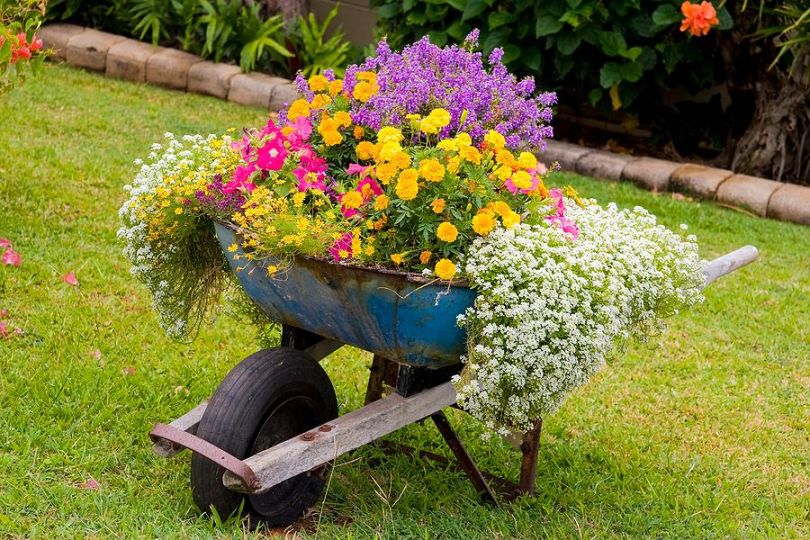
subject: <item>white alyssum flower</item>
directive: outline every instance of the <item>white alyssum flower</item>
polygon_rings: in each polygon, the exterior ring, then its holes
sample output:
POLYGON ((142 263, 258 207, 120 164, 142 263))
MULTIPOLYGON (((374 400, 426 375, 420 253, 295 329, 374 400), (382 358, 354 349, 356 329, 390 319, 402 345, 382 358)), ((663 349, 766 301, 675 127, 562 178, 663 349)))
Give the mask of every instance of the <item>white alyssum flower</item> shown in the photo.
POLYGON ((462 376, 455 379, 460 405, 490 428, 506 435, 511 430, 530 430, 533 421, 557 409, 570 391, 582 385, 605 363, 605 359, 617 343, 633 335, 642 338, 663 328, 663 318, 701 301, 702 271, 705 263, 698 257, 698 247, 692 235, 684 239, 656 222, 656 218, 641 207, 620 211, 613 203, 604 208, 592 203, 581 209, 568 200, 568 214, 581 229, 576 241, 558 228, 549 224, 519 225, 510 230, 498 229, 487 237, 476 240, 465 259, 464 270, 478 294, 474 306, 459 318, 459 324, 466 328, 470 342, 462 376))

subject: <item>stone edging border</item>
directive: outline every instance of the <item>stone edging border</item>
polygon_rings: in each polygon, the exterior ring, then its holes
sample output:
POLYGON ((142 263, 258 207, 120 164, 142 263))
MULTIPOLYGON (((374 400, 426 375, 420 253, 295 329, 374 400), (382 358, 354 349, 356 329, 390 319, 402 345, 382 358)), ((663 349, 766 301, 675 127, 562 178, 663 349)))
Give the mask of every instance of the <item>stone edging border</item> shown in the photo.
POLYGON ((562 171, 569 171, 597 178, 631 181, 640 186, 653 191, 674 191, 687 193, 701 199, 714 200, 728 205, 745 209, 758 216, 810 225, 810 187, 776 181, 735 173, 729 170, 688 163, 680 163, 659 159, 618 154, 559 141, 550 140, 541 155, 546 163, 559 162, 562 171))
POLYGON ((195 55, 174 49, 154 46, 140 41, 105 32, 70 24, 57 23, 43 26, 38 33, 46 47, 53 49, 52 59, 63 60, 72 65, 95 71, 104 72, 107 76, 137 82, 143 82, 179 90, 209 95, 244 105, 262 107, 275 112, 299 97, 296 87, 290 80, 259 73, 243 74, 238 66, 207 61, 195 55))
MULTIPOLYGON (((136 40, 71 24, 56 23, 43 26, 38 33, 46 47, 54 50, 53 58, 86 69, 103 72, 110 77, 153 84, 179 90, 209 95, 244 105, 263 107, 271 111, 279 110, 299 97, 296 86, 290 80, 259 73, 243 74, 238 66, 207 61, 197 56, 174 49, 158 47, 136 40)), ((558 141, 550 140, 541 156, 547 163, 559 162, 561 169, 597 178, 631 181, 653 191, 676 191, 746 209, 759 216, 810 225, 810 187, 774 181, 701 165, 618 154, 558 141)))

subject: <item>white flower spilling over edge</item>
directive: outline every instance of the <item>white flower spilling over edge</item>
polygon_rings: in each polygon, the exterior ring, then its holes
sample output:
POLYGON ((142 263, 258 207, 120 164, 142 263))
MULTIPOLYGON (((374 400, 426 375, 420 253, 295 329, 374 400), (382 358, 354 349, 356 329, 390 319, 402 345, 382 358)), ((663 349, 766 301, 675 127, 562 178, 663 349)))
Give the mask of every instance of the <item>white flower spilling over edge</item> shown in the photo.
POLYGON ((581 229, 576 242, 554 225, 519 225, 510 230, 499 229, 474 243, 463 267, 478 295, 474 305, 458 321, 467 331, 469 341, 464 374, 455 379, 459 403, 471 414, 499 433, 531 429, 533 421, 557 409, 569 392, 585 383, 603 364, 616 343, 630 336, 644 337, 663 328, 663 318, 702 301, 703 263, 693 234, 684 239, 656 222, 656 218, 641 207, 620 211, 613 203, 604 208, 593 203, 581 209, 568 200, 568 214, 581 229))
POLYGON ((172 266, 171 257, 178 255, 178 246, 173 244, 166 245, 167 236, 150 239, 148 220, 151 216, 141 208, 141 201, 145 198, 160 198, 159 191, 165 187, 165 179, 172 176, 180 177, 201 164, 208 166, 213 149, 210 143, 218 138, 214 135, 185 135, 180 141, 171 133, 166 132, 164 144, 154 143, 145 164, 141 159, 134 163, 141 167, 132 184, 124 187, 131 197, 120 207, 119 214, 123 224, 116 233, 125 244, 123 254, 132 264, 131 273, 144 283, 152 294, 154 306, 160 317, 161 324, 169 336, 178 339, 187 335, 189 322, 182 314, 186 312, 186 300, 177 297, 160 269, 172 266))

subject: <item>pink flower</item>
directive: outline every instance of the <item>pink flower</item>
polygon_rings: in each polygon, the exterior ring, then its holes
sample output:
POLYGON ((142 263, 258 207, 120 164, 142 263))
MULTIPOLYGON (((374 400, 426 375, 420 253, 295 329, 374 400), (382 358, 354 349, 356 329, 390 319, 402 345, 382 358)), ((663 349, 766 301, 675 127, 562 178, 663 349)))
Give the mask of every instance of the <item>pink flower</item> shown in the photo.
POLYGON ((63 282, 73 286, 78 286, 79 284, 77 277, 74 271, 70 271, 62 277, 63 282))
POLYGON ((292 172, 297 177, 299 181, 297 186, 299 191, 302 192, 312 189, 317 189, 322 191, 326 191, 325 176, 323 173, 318 173, 310 172, 303 168, 299 167, 292 172))
POLYGON ((516 194, 519 192, 523 194, 528 194, 534 192, 538 187, 540 181, 539 178, 533 175, 531 179, 532 182, 530 188, 520 188, 515 185, 511 177, 505 181, 504 185, 512 194, 516 194))
POLYGON ((232 180, 223 185, 222 190, 223 194, 231 194, 237 191, 244 190, 250 193, 255 189, 255 184, 248 181, 252 174, 256 171, 257 167, 256 162, 237 167, 234 171, 232 180))
POLYGON ((0 261, 2 264, 7 265, 18 267, 21 265, 22 259, 21 255, 10 247, 8 247, 4 252, 0 261))
POLYGON ((8 239, 4 238, 0 238, 0 249, 2 249, 11 248, 12 246, 11 242, 8 239))
POLYGON ((353 254, 351 245, 353 237, 352 233, 345 233, 342 237, 337 240, 329 250, 329 252, 336 262, 351 258, 353 254))
POLYGON ((555 206, 553 212, 545 217, 546 221, 561 228, 566 233, 571 235, 573 240, 577 240, 580 231, 575 222, 566 216, 566 208, 563 199, 563 195, 560 189, 556 188, 549 191, 549 197, 556 200, 555 206))
POLYGON ((288 126, 293 128, 293 132, 288 139, 293 150, 299 150, 310 137, 313 129, 309 119, 305 117, 299 117, 294 121, 288 124, 288 126))
POLYGON ((365 175, 368 169, 372 168, 372 166, 365 166, 355 163, 351 163, 346 170, 347 175, 365 175))
POLYGON ((256 163, 261 169, 277 171, 282 168, 286 159, 288 153, 281 139, 277 138, 273 138, 258 150, 256 163))
POLYGON ((358 184, 357 189, 363 196, 364 201, 367 202, 371 199, 372 195, 378 196, 383 194, 383 190, 375 180, 367 176, 361 180, 358 184))

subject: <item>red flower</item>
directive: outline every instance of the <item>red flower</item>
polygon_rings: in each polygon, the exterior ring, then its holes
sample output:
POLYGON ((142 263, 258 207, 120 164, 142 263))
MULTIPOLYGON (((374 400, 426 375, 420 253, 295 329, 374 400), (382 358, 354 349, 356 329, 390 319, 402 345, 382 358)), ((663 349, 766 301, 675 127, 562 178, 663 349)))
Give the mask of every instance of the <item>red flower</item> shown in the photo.
POLYGON ((683 32, 688 31, 694 36, 703 36, 707 35, 711 28, 719 24, 716 11, 712 3, 704 0, 701 4, 692 3, 687 0, 682 3, 681 10, 684 16, 679 30, 683 32))

